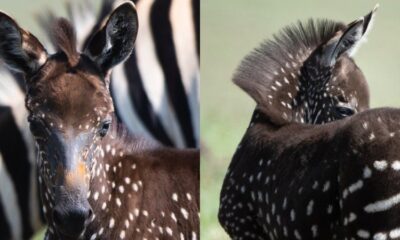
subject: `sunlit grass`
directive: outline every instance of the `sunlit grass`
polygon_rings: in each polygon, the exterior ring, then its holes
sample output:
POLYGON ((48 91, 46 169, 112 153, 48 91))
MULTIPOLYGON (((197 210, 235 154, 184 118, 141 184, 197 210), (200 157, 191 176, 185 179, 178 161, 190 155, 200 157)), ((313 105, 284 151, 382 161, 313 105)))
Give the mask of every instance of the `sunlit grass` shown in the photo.
POLYGON ((45 229, 43 229, 39 231, 32 239, 33 240, 42 240, 44 239, 45 229))

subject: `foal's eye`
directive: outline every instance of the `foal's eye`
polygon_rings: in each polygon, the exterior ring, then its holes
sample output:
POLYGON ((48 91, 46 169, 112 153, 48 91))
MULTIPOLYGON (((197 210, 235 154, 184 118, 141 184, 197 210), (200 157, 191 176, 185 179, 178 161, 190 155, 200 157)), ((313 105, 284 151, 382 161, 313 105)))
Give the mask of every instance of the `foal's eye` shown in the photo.
POLYGON ((345 117, 353 115, 356 113, 355 109, 349 107, 341 106, 337 106, 336 109, 337 113, 342 117, 345 117))
POLYGON ((112 122, 108 120, 106 121, 105 121, 102 123, 100 131, 99 130, 99 135, 102 137, 106 136, 107 133, 110 127, 111 123, 112 122))

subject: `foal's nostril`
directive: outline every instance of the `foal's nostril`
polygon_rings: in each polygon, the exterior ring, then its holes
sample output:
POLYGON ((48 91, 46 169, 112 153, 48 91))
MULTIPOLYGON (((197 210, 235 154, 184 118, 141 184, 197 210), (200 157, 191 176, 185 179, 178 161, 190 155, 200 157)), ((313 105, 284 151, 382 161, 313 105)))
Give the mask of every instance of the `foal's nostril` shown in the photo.
POLYGON ((90 207, 88 210, 88 214, 87 219, 90 219, 92 217, 93 213, 92 209, 90 207))

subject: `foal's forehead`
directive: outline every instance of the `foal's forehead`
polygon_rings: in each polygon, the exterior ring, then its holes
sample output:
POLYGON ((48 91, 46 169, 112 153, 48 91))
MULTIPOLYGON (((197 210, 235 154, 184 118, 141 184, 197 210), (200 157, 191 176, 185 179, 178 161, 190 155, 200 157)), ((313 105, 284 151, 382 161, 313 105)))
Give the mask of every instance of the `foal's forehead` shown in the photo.
POLYGON ((109 92, 103 79, 94 66, 89 61, 84 58, 75 66, 71 67, 65 59, 60 58, 50 60, 42 70, 32 88, 31 102, 35 102, 35 106, 39 106, 43 110, 59 117, 83 118, 82 117, 95 114, 100 115, 108 113, 112 110, 112 104, 109 92))

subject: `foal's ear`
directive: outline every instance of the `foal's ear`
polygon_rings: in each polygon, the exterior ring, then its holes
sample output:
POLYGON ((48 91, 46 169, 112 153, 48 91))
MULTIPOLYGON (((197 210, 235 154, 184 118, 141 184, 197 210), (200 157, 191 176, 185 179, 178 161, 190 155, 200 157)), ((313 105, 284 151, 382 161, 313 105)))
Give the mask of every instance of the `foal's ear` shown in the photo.
POLYGON ((347 25, 346 29, 344 29, 341 33, 336 35, 331 39, 327 42, 323 49, 322 60, 323 65, 328 66, 333 66, 338 58, 345 53, 352 57, 355 51, 360 45, 370 29, 372 25, 373 19, 378 6, 377 4, 372 11, 366 15, 347 25))
POLYGON ((35 36, 19 27, 17 23, 10 17, 4 13, 0 11, 0 57, 6 64, 10 68, 15 71, 24 73, 27 75, 32 75, 47 61, 47 53, 45 49, 35 36))
POLYGON ((117 7, 111 14, 107 20, 105 25, 93 36, 84 52, 93 60, 97 63, 103 73, 105 74, 113 67, 126 59, 132 53, 138 30, 138 19, 136 10, 134 4, 130 1, 126 1, 117 7))

